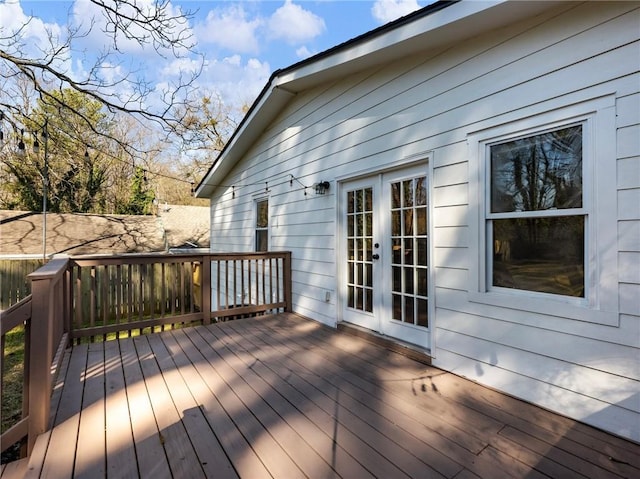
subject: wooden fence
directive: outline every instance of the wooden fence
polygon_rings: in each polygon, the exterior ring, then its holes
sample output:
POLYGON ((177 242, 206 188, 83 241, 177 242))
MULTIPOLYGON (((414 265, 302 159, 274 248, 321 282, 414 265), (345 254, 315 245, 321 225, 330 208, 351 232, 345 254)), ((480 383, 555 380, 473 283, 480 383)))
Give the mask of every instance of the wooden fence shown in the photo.
MULTIPOLYGON (((23 455, 31 452, 37 436, 47 430, 51 391, 58 365, 67 347, 82 340, 99 341, 131 334, 150 333, 167 328, 194 323, 204 324, 244 316, 291 310, 291 253, 260 253, 98 256, 55 259, 29 275, 32 294, 1 313, 1 357, 4 364, 6 339, 22 327, 23 355, 22 416, 0 436, 3 451, 17 443, 23 443, 23 455)), ((0 371, 0 395, 5 402, 4 367, 0 371)))
POLYGON ((4 310, 17 303, 28 296, 31 292, 31 285, 28 279, 28 275, 43 265, 44 261, 41 259, 25 258, 27 259, 0 259, 0 310, 4 310))

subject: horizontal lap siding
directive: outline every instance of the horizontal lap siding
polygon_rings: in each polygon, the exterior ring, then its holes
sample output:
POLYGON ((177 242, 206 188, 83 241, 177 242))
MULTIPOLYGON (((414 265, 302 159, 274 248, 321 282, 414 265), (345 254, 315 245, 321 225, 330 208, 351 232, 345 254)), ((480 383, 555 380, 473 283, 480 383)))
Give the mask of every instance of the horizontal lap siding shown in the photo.
MULTIPOLYGON (((435 364, 560 412, 640 441, 637 425, 640 421, 640 277, 640 208, 640 117, 638 65, 627 59, 638 58, 637 26, 639 19, 637 11, 600 25, 596 22, 585 33, 578 35, 540 54, 550 59, 547 63, 569 59, 570 66, 563 68, 552 66, 545 75, 534 64, 529 71, 532 80, 520 84, 517 75, 505 77, 507 81, 515 78, 515 85, 492 97, 506 102, 503 92, 517 101, 538 101, 538 95, 555 97, 558 105, 571 104, 576 92, 582 90, 584 98, 589 98, 588 92, 617 92, 617 196, 619 228, 619 282, 620 327, 615 328, 468 302, 466 290, 469 284, 464 239, 454 240, 451 236, 453 226, 466 233, 456 218, 466 218, 461 211, 453 209, 454 218, 445 216, 450 194, 449 189, 459 188, 457 177, 435 186, 436 211, 434 221, 437 314, 436 357, 435 364)), ((566 21, 564 30, 544 31, 544 35, 553 38, 560 32, 572 32, 570 17, 559 17, 559 22, 566 21)), ((467 237, 472 242, 478 233, 469 231, 467 237)), ((497 115, 495 124, 501 124, 497 115)))
POLYGON ((518 25, 510 26, 443 52, 426 53, 298 94, 225 180, 226 185, 236 185, 236 199, 231 199, 231 187, 219 188, 212 203, 212 247, 217 250, 253 248, 254 201, 269 181, 271 217, 271 248, 292 251, 294 310, 331 325, 336 319, 336 217, 337 185, 333 179, 389 167, 395 161, 429 151, 433 170, 431 218, 436 294, 435 364, 560 412, 625 435, 633 435, 628 426, 640 420, 639 368, 640 306, 640 166, 640 72, 629 58, 639 58, 637 27, 640 17, 633 4, 595 5, 589 3, 564 7, 518 25), (612 327, 468 302, 470 242, 479 240, 469 226, 469 179, 467 134, 610 93, 616 93, 618 239, 620 326, 612 327), (306 197, 302 187, 325 179, 332 182, 328 195, 318 196, 308 187, 306 197))
POLYGON ((640 93, 620 97, 617 102, 617 141, 619 146, 618 150, 617 173, 619 233, 621 240, 618 246, 619 250, 618 254, 620 281, 619 303, 621 312, 630 315, 640 316, 640 93))

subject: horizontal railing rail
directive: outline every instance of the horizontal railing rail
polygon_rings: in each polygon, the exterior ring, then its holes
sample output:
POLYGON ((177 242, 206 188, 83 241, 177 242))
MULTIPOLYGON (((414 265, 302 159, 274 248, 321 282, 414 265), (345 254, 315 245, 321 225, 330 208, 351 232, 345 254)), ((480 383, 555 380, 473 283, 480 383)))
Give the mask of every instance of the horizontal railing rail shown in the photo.
POLYGON ((16 420, 1 433, 2 452, 19 442, 23 456, 31 453, 37 436, 47 430, 52 388, 65 349, 71 344, 85 340, 98 341, 132 334, 149 332, 196 323, 204 324, 247 316, 291 310, 291 252, 261 252, 257 253, 147 254, 115 256, 79 256, 52 260, 28 276, 31 286, 31 295, 0 313, 2 367, 0 374, 0 393, 4 405, 6 359, 5 348, 8 343, 19 343, 17 349, 24 351, 18 376, 22 376, 21 409, 16 420))

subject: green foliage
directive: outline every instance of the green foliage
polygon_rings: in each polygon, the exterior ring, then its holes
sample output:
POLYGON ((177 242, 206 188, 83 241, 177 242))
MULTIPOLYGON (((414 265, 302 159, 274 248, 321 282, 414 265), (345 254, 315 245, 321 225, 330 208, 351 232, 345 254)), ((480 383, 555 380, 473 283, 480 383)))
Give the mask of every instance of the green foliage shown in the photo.
POLYGON ((19 209, 38 212, 42 208, 45 181, 47 181, 47 210, 51 212, 100 212, 109 193, 106 183, 109 163, 94 152, 93 156, 88 154, 87 145, 95 145, 99 137, 84 121, 69 112, 73 110, 79 112, 88 119, 97 131, 107 131, 114 126, 108 121, 100 103, 81 93, 71 90, 63 90, 50 93, 60 102, 54 105, 40 99, 28 118, 23 119, 25 130, 24 140, 26 157, 22 158, 14 153, 4 158, 2 166, 8 174, 10 181, 1 184, 3 203, 0 208, 19 209), (36 140, 39 145, 39 152, 33 151, 36 140))
POLYGON ((137 166, 131 182, 131 194, 128 203, 124 205, 123 209, 119 213, 134 215, 147 215, 152 213, 153 203, 155 195, 152 189, 150 189, 147 182, 146 173, 144 169, 137 166))

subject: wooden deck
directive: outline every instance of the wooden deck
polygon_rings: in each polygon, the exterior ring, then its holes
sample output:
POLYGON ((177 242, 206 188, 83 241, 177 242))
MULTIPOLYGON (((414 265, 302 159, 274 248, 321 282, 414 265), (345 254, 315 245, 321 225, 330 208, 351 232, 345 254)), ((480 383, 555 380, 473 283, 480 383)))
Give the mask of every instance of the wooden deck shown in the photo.
POLYGON ((118 341, 76 346, 66 356, 52 401, 53 430, 39 437, 25 477, 81 478, 115 477, 234 478, 322 478, 337 477, 362 478, 581 477, 640 477, 640 446, 544 410, 411 359, 354 336, 328 328, 290 313, 170 331, 118 341))

